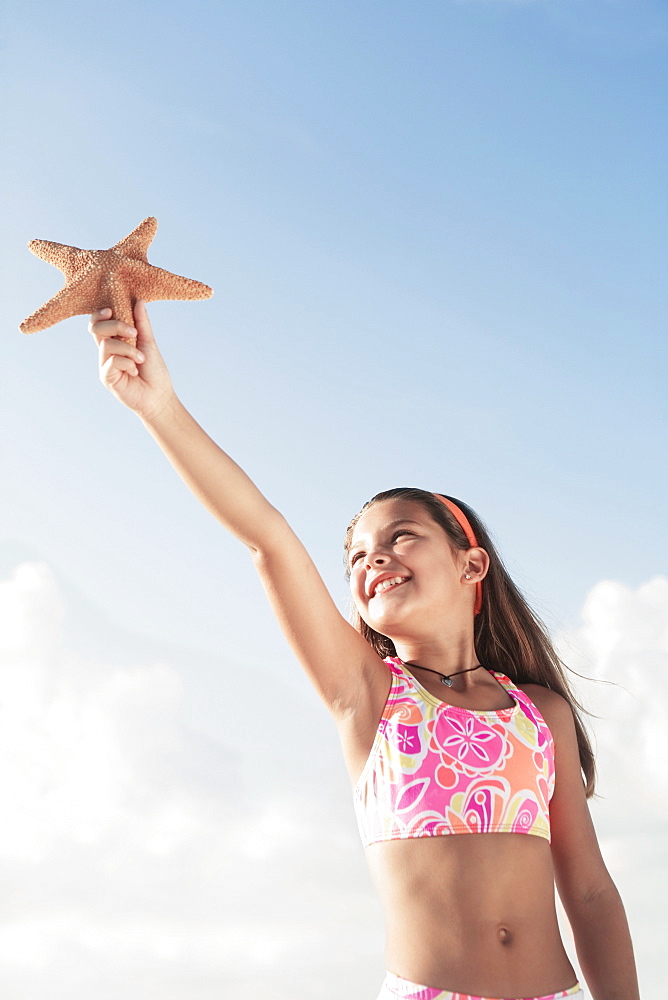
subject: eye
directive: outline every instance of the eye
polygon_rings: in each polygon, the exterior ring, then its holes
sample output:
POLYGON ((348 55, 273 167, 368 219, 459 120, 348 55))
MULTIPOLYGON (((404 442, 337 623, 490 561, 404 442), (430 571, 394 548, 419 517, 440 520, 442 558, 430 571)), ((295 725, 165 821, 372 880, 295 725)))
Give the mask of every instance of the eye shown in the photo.
POLYGON ((361 550, 357 550, 350 560, 350 567, 354 566, 364 555, 364 552, 361 550))
POLYGON ((392 540, 394 542, 400 537, 405 535, 408 536, 415 536, 415 533, 407 529, 399 529, 393 533, 392 540))

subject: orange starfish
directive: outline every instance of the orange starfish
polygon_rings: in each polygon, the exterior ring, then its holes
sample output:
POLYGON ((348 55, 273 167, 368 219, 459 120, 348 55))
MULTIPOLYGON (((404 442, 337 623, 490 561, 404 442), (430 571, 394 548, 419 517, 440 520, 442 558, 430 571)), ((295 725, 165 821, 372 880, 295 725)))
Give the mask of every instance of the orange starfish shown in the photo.
POLYGON ((103 308, 111 308, 113 317, 134 326, 133 308, 136 301, 206 299, 214 293, 206 284, 174 274, 149 264, 147 260, 147 250, 155 235, 158 223, 154 217, 148 217, 126 237, 107 250, 87 250, 42 240, 34 240, 27 244, 32 253, 60 269, 66 278, 66 284, 59 292, 19 325, 22 333, 33 333, 44 329, 64 319, 77 315, 88 314, 103 308))

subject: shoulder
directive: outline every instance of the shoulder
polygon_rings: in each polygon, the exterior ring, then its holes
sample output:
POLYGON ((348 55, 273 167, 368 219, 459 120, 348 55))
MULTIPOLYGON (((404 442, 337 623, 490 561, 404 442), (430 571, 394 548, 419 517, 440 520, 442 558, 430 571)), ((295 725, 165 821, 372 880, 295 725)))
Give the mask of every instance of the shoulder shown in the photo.
POLYGON ((543 705, 550 711, 564 711, 562 706, 566 706, 570 712, 570 707, 567 700, 561 695, 547 687, 534 683, 518 683, 517 687, 526 694, 540 707, 543 705))
POLYGON ((516 686, 533 702, 543 717, 551 732, 555 742, 569 741, 575 737, 575 729, 573 711, 567 699, 556 692, 539 684, 531 683, 521 683, 516 686))

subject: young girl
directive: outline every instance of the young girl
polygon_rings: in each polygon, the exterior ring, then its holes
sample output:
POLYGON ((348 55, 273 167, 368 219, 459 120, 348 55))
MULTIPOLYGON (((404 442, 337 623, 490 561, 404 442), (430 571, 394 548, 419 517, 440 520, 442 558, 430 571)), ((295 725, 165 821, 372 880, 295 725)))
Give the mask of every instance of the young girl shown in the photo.
POLYGON ((621 900, 602 860, 586 801, 594 786, 594 757, 551 642, 508 576, 481 522, 467 506, 451 498, 415 489, 392 490, 374 497, 351 522, 346 538, 347 563, 357 620, 354 628, 340 614, 298 537, 241 470, 202 430, 177 399, 155 342, 143 302, 135 307, 137 348, 126 340, 136 332, 103 310, 93 315, 90 328, 99 346, 102 382, 141 419, 191 490, 217 519, 247 545, 286 638, 335 719, 353 787, 356 812, 371 871, 386 911, 388 973, 377 1000, 478 1000, 484 998, 582 999, 583 995, 560 938, 554 900, 555 881, 575 936, 579 962, 594 1000, 639 1000, 630 934, 621 900))

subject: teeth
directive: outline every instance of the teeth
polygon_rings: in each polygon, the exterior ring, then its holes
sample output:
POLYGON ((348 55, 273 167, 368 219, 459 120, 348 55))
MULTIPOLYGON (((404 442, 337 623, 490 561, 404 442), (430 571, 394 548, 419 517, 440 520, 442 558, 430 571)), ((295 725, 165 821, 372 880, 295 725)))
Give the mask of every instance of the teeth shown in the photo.
POLYGON ((394 578, 388 579, 381 582, 374 588, 374 596, 396 585, 404 582, 404 577, 396 577, 394 578))

